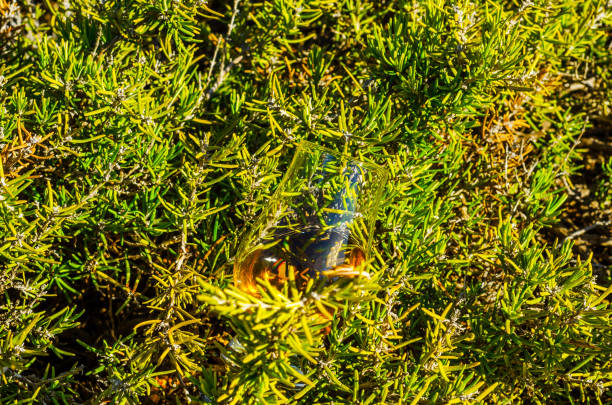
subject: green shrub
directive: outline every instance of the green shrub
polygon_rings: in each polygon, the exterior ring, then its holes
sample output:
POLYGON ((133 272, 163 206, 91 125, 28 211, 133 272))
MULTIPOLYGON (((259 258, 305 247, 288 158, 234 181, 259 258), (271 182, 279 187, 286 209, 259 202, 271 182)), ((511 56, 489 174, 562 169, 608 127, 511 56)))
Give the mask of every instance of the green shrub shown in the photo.
MULTIPOLYGON (((0 397, 3 403, 138 403, 149 402, 289 403, 603 403, 611 401, 611 285, 594 277, 591 261, 573 253, 571 237, 561 243, 546 232, 558 221, 584 152, 578 143, 593 121, 610 123, 610 6, 603 0, 560 1, 328 0, 215 1, 189 0, 0 0, 0 397), (383 165, 390 173, 378 219, 370 280, 334 283, 299 293, 262 286, 262 298, 249 297, 232 286, 232 265, 239 238, 266 204, 289 163, 296 144, 303 138, 383 165), (315 315, 322 305, 336 309, 329 334, 315 315)), ((597 194, 602 215, 610 215, 610 163, 606 161, 597 194)))

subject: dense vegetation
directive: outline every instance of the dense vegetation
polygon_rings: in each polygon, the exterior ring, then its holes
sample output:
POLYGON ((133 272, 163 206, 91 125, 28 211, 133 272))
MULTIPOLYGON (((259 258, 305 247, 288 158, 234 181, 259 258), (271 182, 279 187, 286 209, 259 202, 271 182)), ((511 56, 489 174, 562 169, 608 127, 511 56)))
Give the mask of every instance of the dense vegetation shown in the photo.
POLYGON ((605 0, 462 1, 428 0, 209 0, 0 0, 0 398, 3 403, 354 403, 608 403, 612 401, 612 266, 611 5, 605 0), (341 281, 299 292, 262 285, 259 299, 233 288, 232 265, 240 237, 271 197, 302 138, 379 164, 390 172, 378 217, 370 279, 341 281), (335 309, 333 320, 323 324, 317 314, 322 306, 335 309))

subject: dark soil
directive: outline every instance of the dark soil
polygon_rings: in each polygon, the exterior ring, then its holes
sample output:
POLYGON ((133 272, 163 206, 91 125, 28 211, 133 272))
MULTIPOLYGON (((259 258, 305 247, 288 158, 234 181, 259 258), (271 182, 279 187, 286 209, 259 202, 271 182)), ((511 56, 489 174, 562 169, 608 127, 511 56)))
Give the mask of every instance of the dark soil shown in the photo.
POLYGON ((610 201, 603 203, 597 194, 603 177, 602 168, 602 163, 612 156, 612 127, 597 127, 586 132, 577 147, 583 151, 582 169, 572 177, 573 191, 569 196, 559 222, 546 235, 549 241, 570 239, 574 241, 574 250, 581 258, 586 260, 592 252, 593 274, 601 285, 607 286, 612 283, 612 205, 610 201))

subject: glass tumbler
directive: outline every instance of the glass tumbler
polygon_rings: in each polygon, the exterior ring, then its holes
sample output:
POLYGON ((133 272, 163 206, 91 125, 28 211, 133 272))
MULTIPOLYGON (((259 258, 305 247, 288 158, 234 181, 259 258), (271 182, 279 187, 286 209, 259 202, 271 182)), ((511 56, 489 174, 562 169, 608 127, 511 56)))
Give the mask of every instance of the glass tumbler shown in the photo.
POLYGON ((257 279, 266 280, 272 285, 280 289, 288 281, 296 284, 300 290, 312 279, 327 282, 342 277, 368 277, 366 266, 372 240, 372 232, 382 192, 388 177, 386 171, 373 163, 365 162, 303 140, 298 146, 295 155, 278 188, 260 215, 243 237, 239 246, 233 269, 235 286, 254 296, 259 296, 257 279))

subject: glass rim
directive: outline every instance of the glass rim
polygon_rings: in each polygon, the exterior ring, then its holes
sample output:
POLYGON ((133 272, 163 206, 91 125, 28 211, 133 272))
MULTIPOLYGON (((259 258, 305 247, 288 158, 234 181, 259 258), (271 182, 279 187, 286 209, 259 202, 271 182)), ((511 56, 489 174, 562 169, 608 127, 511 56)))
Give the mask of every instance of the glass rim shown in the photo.
POLYGON ((305 140, 301 140, 296 145, 298 153, 303 151, 307 153, 309 150, 316 149, 329 154, 338 158, 345 158, 352 162, 358 163, 362 165, 371 170, 378 172, 378 174, 382 176, 381 182, 386 181, 389 175, 388 171, 380 165, 375 163, 362 160, 351 155, 343 152, 335 151, 329 148, 313 142, 305 140))

